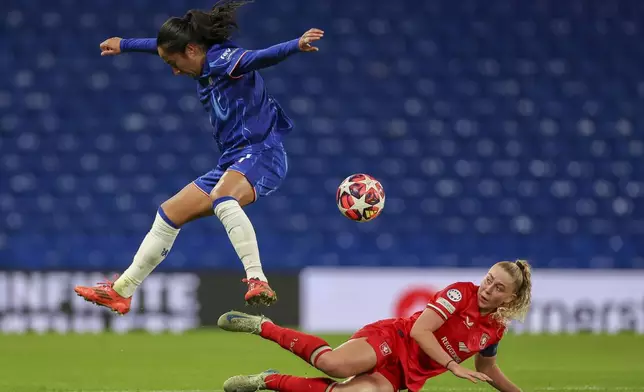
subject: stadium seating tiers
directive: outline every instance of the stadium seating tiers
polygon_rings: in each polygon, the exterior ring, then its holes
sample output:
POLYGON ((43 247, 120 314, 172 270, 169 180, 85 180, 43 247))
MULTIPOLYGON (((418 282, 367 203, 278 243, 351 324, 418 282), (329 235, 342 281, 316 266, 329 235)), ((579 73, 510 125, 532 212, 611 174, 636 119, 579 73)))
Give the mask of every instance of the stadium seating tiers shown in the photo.
MULTIPOLYGON (((497 259, 529 258, 536 268, 644 268, 644 110, 644 46, 641 42, 644 2, 633 0, 614 2, 571 0, 504 1, 448 0, 258 1, 243 10, 238 43, 251 50, 294 38, 312 26, 326 30, 320 53, 299 55, 263 72, 269 88, 297 125, 286 143, 289 154, 289 175, 281 190, 249 207, 266 269, 296 269, 308 265, 430 266, 485 266, 497 259), (388 194, 384 214, 371 223, 357 224, 340 215, 333 194, 343 178, 360 171, 379 178, 388 194)), ((98 43, 109 36, 152 37, 166 17, 209 6, 207 2, 141 0, 134 2, 21 0, 2 5, 0 50, 0 268, 45 269, 75 268, 120 270, 129 264, 160 203, 214 165, 218 157, 207 117, 197 99, 193 80, 173 76, 168 66, 155 55, 128 54, 112 58, 99 57, 98 43)), ((240 268, 220 223, 213 218, 187 224, 161 270, 183 269, 240 268)))

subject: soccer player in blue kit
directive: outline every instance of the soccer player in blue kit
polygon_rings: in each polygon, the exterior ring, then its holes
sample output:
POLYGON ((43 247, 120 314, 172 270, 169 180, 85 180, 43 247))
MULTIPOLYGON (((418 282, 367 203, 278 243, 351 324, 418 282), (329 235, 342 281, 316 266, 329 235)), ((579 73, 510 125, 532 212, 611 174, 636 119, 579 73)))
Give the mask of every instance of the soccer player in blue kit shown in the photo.
POLYGON ((298 38, 261 50, 246 50, 235 45, 229 38, 237 27, 236 10, 249 1, 230 0, 217 3, 210 12, 191 10, 182 17, 172 17, 162 25, 156 39, 134 39, 110 38, 101 44, 101 55, 116 55, 128 52, 143 52, 156 53, 171 67, 174 74, 190 76, 196 80, 200 100, 209 114, 215 140, 221 152, 217 166, 185 187, 159 207, 153 225, 142 242, 129 268, 114 282, 106 281, 93 287, 77 286, 75 292, 87 300, 121 314, 130 311, 131 298, 138 286, 168 254, 182 226, 192 220, 213 215, 217 216, 225 228, 230 240, 246 271, 248 290, 245 296, 246 303, 254 305, 271 305, 277 298, 263 273, 254 227, 241 207, 254 202, 259 196, 267 196, 278 189, 287 172, 287 156, 281 139, 292 130, 292 123, 275 99, 267 93, 263 79, 257 71, 272 66, 298 52, 315 52, 319 49, 311 44, 323 37, 323 30, 311 29, 298 38))

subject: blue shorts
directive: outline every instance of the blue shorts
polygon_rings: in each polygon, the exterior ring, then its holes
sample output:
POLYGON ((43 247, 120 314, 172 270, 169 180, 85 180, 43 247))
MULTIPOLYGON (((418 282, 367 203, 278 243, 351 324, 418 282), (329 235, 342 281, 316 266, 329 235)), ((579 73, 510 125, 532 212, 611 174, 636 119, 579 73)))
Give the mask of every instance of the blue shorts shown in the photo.
POLYGON ((254 201, 260 196, 267 196, 278 189, 288 170, 287 156, 283 146, 278 146, 255 152, 250 152, 240 151, 239 157, 235 159, 229 159, 225 162, 219 162, 216 168, 201 176, 193 182, 198 187, 205 193, 209 195, 223 175, 228 170, 233 170, 243 174, 253 187, 255 194, 254 201))

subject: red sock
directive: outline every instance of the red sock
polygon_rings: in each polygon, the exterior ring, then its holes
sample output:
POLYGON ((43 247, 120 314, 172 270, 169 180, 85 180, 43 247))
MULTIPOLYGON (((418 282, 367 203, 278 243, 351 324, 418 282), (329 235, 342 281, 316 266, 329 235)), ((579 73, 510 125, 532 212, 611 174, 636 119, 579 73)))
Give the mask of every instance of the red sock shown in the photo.
POLYGON ((329 344, 321 338, 290 329, 278 326, 270 322, 266 322, 262 324, 260 336, 264 338, 275 342, 283 348, 292 352, 315 367, 315 363, 322 354, 331 351, 329 344), (315 353, 315 358, 312 357, 315 353))
POLYGON ((267 389, 282 392, 331 392, 334 388, 336 382, 329 378, 308 378, 286 375, 275 374, 266 377, 265 381, 267 389))

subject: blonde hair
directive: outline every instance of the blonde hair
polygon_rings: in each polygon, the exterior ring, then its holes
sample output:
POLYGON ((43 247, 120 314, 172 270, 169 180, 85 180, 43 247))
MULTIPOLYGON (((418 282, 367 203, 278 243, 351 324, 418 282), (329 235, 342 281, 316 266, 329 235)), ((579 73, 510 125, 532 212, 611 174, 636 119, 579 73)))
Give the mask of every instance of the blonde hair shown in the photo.
POLYGON ((503 261, 496 264, 509 274, 513 281, 515 286, 515 297, 511 302, 504 306, 499 307, 493 315, 496 320, 506 325, 512 320, 516 320, 523 321, 529 309, 531 301, 531 292, 532 288, 531 275, 531 268, 529 264, 526 260, 517 260, 513 262, 509 261, 503 261))

